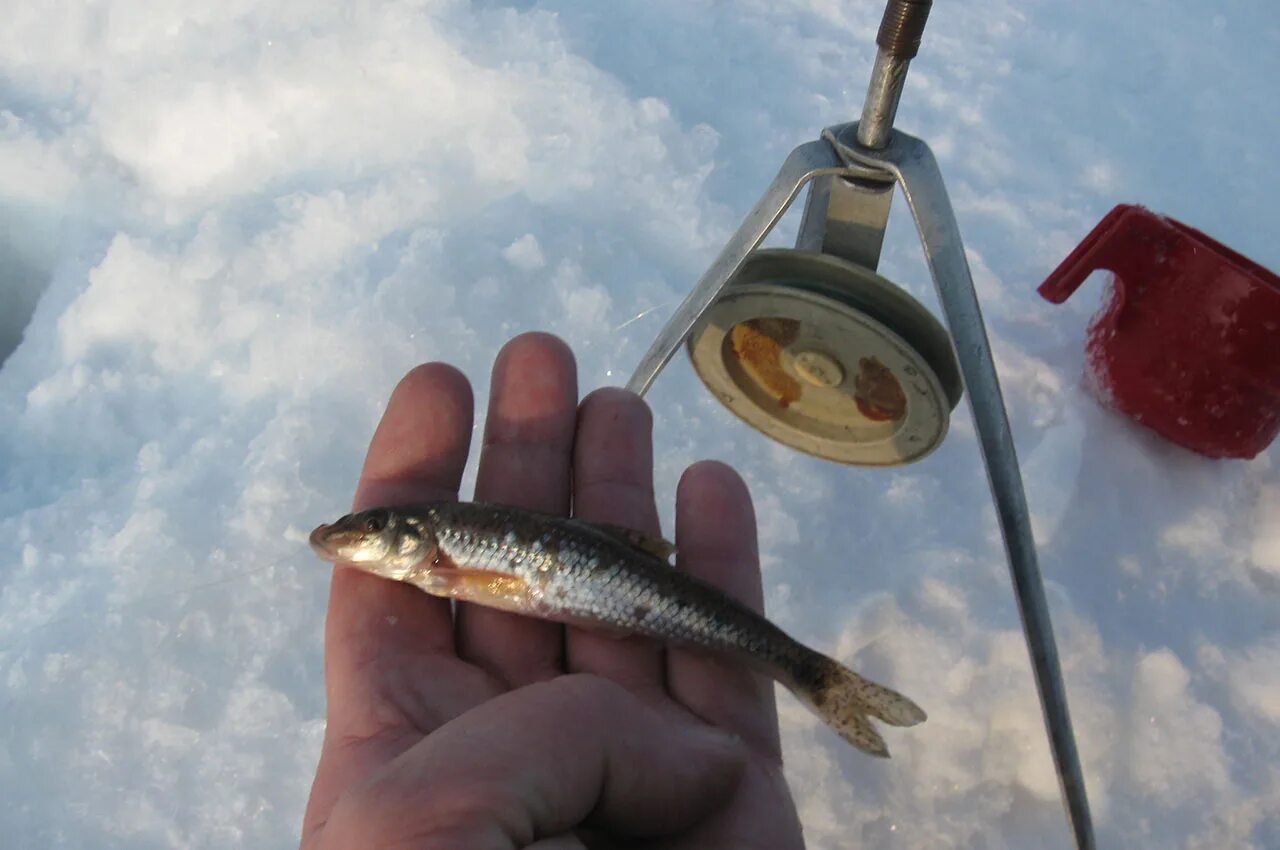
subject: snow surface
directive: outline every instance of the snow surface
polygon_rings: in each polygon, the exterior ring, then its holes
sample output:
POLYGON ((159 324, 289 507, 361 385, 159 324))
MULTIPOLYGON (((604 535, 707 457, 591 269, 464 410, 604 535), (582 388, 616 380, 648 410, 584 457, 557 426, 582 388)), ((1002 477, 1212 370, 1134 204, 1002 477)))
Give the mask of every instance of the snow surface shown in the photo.
MULTIPOLYGON (((345 508, 368 437, 391 386, 415 362, 445 358, 465 370, 484 399, 490 360, 506 337, 529 328, 553 330, 576 348, 583 389, 623 381, 675 302, 686 292, 793 146, 859 113, 882 4, 831 0, 466 3, 450 0, 388 2, 50 0, 7 4, 0 38, 0 353, 18 345, 0 370, 0 839, 6 849, 293 847, 323 728, 321 635, 328 574, 305 549, 304 531, 345 508)), ((1081 388, 1084 328, 1102 293, 1096 279, 1063 308, 1040 302, 1033 287, 1115 202, 1138 202, 1202 228, 1265 265, 1278 268, 1280 25, 1270 2, 977 0, 936 4, 898 121, 939 153, 970 253, 1022 458, 1101 846, 1280 848, 1280 449, 1249 462, 1211 462, 1167 444, 1099 407, 1081 388)), ((770 613, 794 633, 912 695, 931 712, 928 724, 893 736, 894 761, 863 759, 783 695, 787 765, 812 848, 1066 848, 1069 839, 970 419, 962 408, 942 449, 897 472, 835 468, 767 443, 725 413, 678 360, 654 388, 660 496, 669 503, 679 471, 696 457, 717 456, 742 468, 759 503, 770 613)), ((898 201, 882 268, 936 310, 915 237, 898 201)), ((790 240, 794 216, 769 244, 790 240)))

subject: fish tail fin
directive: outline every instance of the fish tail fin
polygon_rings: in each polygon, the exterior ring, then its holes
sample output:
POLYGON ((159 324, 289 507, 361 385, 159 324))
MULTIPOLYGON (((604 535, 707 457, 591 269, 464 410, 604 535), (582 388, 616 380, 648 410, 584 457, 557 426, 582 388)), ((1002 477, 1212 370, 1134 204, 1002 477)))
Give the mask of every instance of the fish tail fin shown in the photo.
POLYGON ((908 698, 890 689, 870 681, 820 653, 813 652, 804 660, 802 675, 789 677, 788 686, 802 702, 851 744, 869 754, 884 757, 888 756, 887 746, 867 717, 875 717, 893 726, 912 726, 924 721, 927 716, 923 710, 908 698))
POLYGON ((890 756, 887 744, 866 715, 858 710, 851 704, 832 705, 828 704, 818 705, 808 692, 796 691, 797 698, 845 740, 861 751, 876 757, 886 758, 890 756))

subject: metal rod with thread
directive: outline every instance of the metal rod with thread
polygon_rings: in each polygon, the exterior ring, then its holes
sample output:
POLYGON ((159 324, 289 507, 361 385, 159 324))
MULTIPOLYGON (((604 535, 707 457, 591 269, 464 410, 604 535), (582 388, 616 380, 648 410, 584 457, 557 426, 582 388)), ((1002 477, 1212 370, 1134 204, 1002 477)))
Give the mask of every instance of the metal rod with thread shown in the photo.
POLYGON ((882 149, 886 146, 893 126, 909 63, 918 53, 922 35, 933 0, 890 0, 886 8, 877 37, 878 50, 858 127, 858 142, 869 149, 882 149))

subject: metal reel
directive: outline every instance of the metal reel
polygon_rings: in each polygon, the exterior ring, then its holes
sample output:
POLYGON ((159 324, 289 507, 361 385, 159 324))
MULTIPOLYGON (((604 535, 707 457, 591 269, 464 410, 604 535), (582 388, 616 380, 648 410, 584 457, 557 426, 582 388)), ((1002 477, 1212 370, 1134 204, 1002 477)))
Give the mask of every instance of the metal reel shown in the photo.
POLYGON ((849 465, 896 466, 922 459, 939 445, 947 430, 950 412, 962 396, 963 384, 949 335, 930 312, 904 291, 868 269, 831 255, 786 249, 756 250, 687 339, 687 347, 694 367, 708 389, 736 415, 771 438, 809 454, 849 465))

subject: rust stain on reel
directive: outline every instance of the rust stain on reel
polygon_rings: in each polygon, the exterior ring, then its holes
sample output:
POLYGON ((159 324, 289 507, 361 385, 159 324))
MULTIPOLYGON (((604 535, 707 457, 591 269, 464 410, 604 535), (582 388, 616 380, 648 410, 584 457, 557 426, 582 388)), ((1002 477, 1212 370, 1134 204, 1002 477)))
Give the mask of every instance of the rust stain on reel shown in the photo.
POLYGON ((860 412, 869 419, 876 421, 896 421, 903 418, 907 411, 907 397, 896 377, 890 369, 874 357, 864 357, 859 359, 859 371, 854 380, 854 398, 860 412))
POLYGON ((746 372, 785 408, 799 399, 802 391, 802 385, 782 368, 782 351, 798 338, 800 325, 798 321, 782 318, 764 318, 750 320, 734 325, 730 335, 733 354, 746 372))

